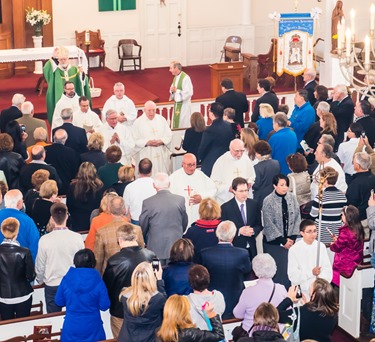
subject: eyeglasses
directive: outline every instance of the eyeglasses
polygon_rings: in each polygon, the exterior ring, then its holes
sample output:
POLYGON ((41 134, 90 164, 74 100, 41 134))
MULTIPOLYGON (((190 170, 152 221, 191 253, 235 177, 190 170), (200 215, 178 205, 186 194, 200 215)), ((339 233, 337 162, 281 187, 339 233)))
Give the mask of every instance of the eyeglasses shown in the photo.
POLYGON ((196 167, 197 164, 195 163, 183 163, 184 165, 190 168, 191 167, 196 167))

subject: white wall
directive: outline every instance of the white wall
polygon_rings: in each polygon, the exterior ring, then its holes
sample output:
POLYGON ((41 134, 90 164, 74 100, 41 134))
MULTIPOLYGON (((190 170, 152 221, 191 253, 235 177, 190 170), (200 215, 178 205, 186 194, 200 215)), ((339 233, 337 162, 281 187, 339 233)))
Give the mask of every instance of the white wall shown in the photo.
MULTIPOLYGON (((240 35, 243 39, 243 46, 242 51, 256 54, 268 52, 271 39, 274 35, 274 22, 267 16, 273 12, 286 13, 294 11, 294 0, 267 1, 263 0, 186 0, 185 23, 182 23, 184 29, 182 37, 186 53, 186 65, 193 65, 219 62, 220 54, 225 38, 230 35, 240 35)), ((94 29, 99 28, 106 43, 107 59, 105 64, 114 70, 118 70, 117 45, 118 40, 122 38, 135 38, 143 45, 141 38, 146 34, 142 30, 142 24, 146 14, 142 12, 143 5, 142 0, 137 0, 137 9, 130 11, 108 12, 98 12, 98 0, 53 0, 54 41, 55 45, 75 43, 74 30, 82 31, 87 28, 94 29), (65 10, 69 8, 69 14, 63 15, 65 10)), ((348 20, 350 8, 358 6, 356 25, 358 32, 358 39, 362 41, 369 24, 369 9, 370 1, 366 1, 366 5, 359 6, 357 0, 344 0, 344 10, 348 20)), ((317 30, 316 37, 324 36, 324 20, 331 20, 331 13, 323 13, 326 7, 324 2, 335 0, 324 0, 320 3, 316 0, 299 0, 298 12, 310 12, 313 7, 320 7, 323 11, 321 18, 321 23, 317 30)), ((148 67, 148 61, 143 59, 143 66, 148 67)), ((169 0, 165 0, 167 7, 169 0)), ((157 4, 160 0, 154 0, 157 4)))

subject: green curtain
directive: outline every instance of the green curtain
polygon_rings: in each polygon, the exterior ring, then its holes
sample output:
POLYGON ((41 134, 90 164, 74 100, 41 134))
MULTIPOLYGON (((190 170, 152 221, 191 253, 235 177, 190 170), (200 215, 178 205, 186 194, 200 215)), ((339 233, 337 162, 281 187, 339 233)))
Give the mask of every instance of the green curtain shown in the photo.
POLYGON ((111 11, 128 10, 132 10, 136 9, 136 0, 99 0, 99 11, 111 11))

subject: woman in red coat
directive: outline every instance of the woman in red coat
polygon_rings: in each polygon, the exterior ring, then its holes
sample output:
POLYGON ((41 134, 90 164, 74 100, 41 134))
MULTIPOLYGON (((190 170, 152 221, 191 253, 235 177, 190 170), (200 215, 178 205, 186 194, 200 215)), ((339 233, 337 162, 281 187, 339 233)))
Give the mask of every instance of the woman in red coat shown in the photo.
POLYGON ((335 254, 333 265, 333 276, 332 283, 338 287, 340 283, 340 273, 347 276, 351 276, 356 266, 361 263, 363 258, 364 238, 364 230, 359 217, 359 212, 357 208, 351 205, 343 207, 342 218, 343 226, 339 228, 339 233, 338 237, 334 236, 331 238, 335 241, 331 244, 330 249, 337 254, 335 254))

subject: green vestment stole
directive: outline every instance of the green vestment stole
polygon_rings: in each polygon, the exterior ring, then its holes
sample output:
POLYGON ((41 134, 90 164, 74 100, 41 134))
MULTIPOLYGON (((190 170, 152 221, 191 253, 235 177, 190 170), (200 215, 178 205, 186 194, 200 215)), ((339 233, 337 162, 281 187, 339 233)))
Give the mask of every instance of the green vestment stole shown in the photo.
MULTIPOLYGON (((175 101, 174 107, 173 124, 173 128, 178 128, 180 119, 181 110, 183 102, 177 102, 175 101)), ((178 75, 174 77, 173 83, 172 85, 176 87, 178 90, 182 90, 182 84, 184 77, 185 79, 186 73, 182 71, 181 71, 179 80, 176 86, 176 80, 178 76, 178 75)))

